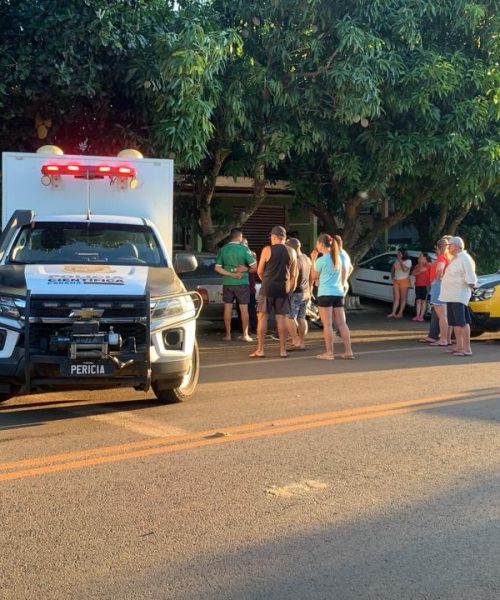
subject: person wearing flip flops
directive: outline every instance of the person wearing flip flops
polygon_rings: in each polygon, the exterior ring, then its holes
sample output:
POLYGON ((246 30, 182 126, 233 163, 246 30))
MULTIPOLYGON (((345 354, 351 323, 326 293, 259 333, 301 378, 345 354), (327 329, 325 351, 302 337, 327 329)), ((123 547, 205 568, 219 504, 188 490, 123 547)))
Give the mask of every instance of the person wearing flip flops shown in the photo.
POLYGON ((344 344, 344 353, 340 356, 345 359, 355 359, 352 351, 350 333, 346 320, 344 306, 344 295, 347 276, 346 264, 341 260, 339 246, 336 240, 327 234, 321 234, 318 238, 316 246, 316 253, 312 252, 313 262, 312 278, 319 282, 317 299, 320 316, 324 326, 323 331, 325 346, 325 352, 317 355, 317 359, 328 360, 334 360, 334 335, 332 324, 334 318, 344 344), (323 255, 318 257, 319 252, 323 255))
POLYGON ((306 310, 311 297, 311 291, 310 280, 312 263, 309 257, 302 253, 301 248, 301 241, 297 238, 289 238, 285 244, 296 251, 297 257, 297 285, 290 297, 290 313, 287 319, 288 332, 291 340, 291 344, 287 351, 305 351, 305 336, 307 332, 306 310))
POLYGON ((437 258, 431 265, 430 273, 431 285, 430 301, 432 309, 435 313, 439 321, 439 339, 429 344, 430 346, 443 347, 450 345, 451 341, 451 329, 448 322, 446 303, 440 298, 442 281, 450 260, 449 247, 449 237, 444 237, 437 242, 435 249, 437 254, 437 258))
POLYGON ((471 318, 468 306, 473 290, 477 283, 477 279, 475 271, 475 263, 471 256, 466 252, 464 242, 461 237, 455 236, 449 240, 449 249, 452 259, 443 276, 441 286, 440 301, 446 302, 448 323, 454 328, 456 340, 456 348, 452 355, 457 356, 471 356, 470 331, 471 318))
POLYGON ((281 226, 273 226, 270 237, 271 245, 265 247, 262 251, 259 262, 257 273, 262 282, 261 288, 257 300, 257 349, 250 354, 250 358, 265 358, 265 352, 264 348, 268 322, 268 315, 274 312, 279 339, 281 359, 287 357, 286 341, 288 332, 287 327, 287 316, 290 311, 290 294, 295 290, 297 279, 297 260, 296 251, 286 245, 286 229, 281 226))
POLYGON ((242 230, 238 228, 233 228, 230 233, 230 241, 219 252, 216 260, 215 271, 223 276, 223 295, 225 332, 224 341, 231 341, 231 325, 233 306, 235 299, 238 303, 241 316, 242 333, 241 339, 246 342, 254 341, 248 334, 249 321, 248 305, 250 301, 249 270, 256 270, 257 262, 250 249, 242 244, 243 236, 242 230))

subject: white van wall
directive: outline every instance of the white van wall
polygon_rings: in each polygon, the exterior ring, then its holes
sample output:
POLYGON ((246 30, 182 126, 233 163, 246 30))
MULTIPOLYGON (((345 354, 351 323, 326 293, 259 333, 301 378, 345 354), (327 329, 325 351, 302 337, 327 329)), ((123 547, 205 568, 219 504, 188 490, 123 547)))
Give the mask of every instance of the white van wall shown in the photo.
POLYGON ((172 256, 173 206, 173 161, 164 159, 135 159, 112 157, 76 156, 68 155, 59 156, 25 153, 2 153, 3 186, 2 201, 2 230, 16 209, 32 209, 38 216, 57 215, 85 215, 87 211, 87 195, 90 190, 90 203, 91 213, 97 215, 121 215, 147 218, 155 224, 171 257, 172 256), (88 181, 68 175, 61 176, 59 189, 41 184, 42 166, 48 164, 69 164, 94 166, 103 165, 119 165, 134 167, 137 172, 138 186, 134 189, 122 189, 117 185, 110 185, 110 177, 88 181))

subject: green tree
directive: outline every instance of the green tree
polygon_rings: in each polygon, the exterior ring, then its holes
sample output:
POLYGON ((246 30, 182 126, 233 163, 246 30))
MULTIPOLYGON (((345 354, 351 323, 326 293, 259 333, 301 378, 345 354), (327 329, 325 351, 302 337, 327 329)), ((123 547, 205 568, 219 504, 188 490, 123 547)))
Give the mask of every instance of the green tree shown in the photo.
POLYGON ((15 0, 0 0, 0 9, 2 16, 2 35, 0 39, 0 106, 2 110, 0 129, 2 149, 32 151, 43 143, 55 143, 61 145, 66 152, 113 153, 127 145, 143 145, 146 139, 145 123, 139 119, 143 112, 132 101, 125 84, 128 65, 132 55, 148 43, 148 36, 156 23, 165 21, 171 12, 167 3, 157 0, 15 0))

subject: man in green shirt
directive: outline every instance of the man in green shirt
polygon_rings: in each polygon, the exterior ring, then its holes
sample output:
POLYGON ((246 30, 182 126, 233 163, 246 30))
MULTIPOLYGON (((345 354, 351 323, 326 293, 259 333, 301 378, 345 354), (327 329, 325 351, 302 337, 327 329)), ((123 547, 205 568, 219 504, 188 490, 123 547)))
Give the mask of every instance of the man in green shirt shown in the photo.
POLYGON ((231 341, 231 322, 234 299, 238 302, 240 308, 242 327, 242 334, 241 339, 249 342, 253 341, 248 332, 249 319, 248 306, 250 299, 250 292, 248 270, 255 271, 257 266, 255 258, 247 246, 243 245, 243 234, 241 229, 235 228, 230 231, 230 241, 219 251, 214 269, 223 276, 223 297, 224 307, 225 341, 231 341))

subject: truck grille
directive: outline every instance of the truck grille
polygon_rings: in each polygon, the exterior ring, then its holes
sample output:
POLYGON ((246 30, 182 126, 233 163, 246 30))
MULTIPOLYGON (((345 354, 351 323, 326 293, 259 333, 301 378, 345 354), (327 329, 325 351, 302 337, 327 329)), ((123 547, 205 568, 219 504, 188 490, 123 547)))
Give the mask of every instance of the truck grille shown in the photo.
POLYGON ((101 332, 108 332, 112 326, 114 331, 121 336, 123 341, 134 336, 137 349, 144 349, 147 343, 147 324, 145 320, 150 309, 144 297, 122 297, 118 298, 98 297, 65 297, 56 299, 44 296, 31 296, 29 310, 30 314, 29 333, 29 346, 31 351, 49 353, 49 343, 51 336, 71 334, 74 322, 82 320, 73 315, 79 311, 91 310, 100 314, 94 319, 99 322, 99 328, 101 332), (42 322, 46 320, 54 320, 54 322, 42 322))

